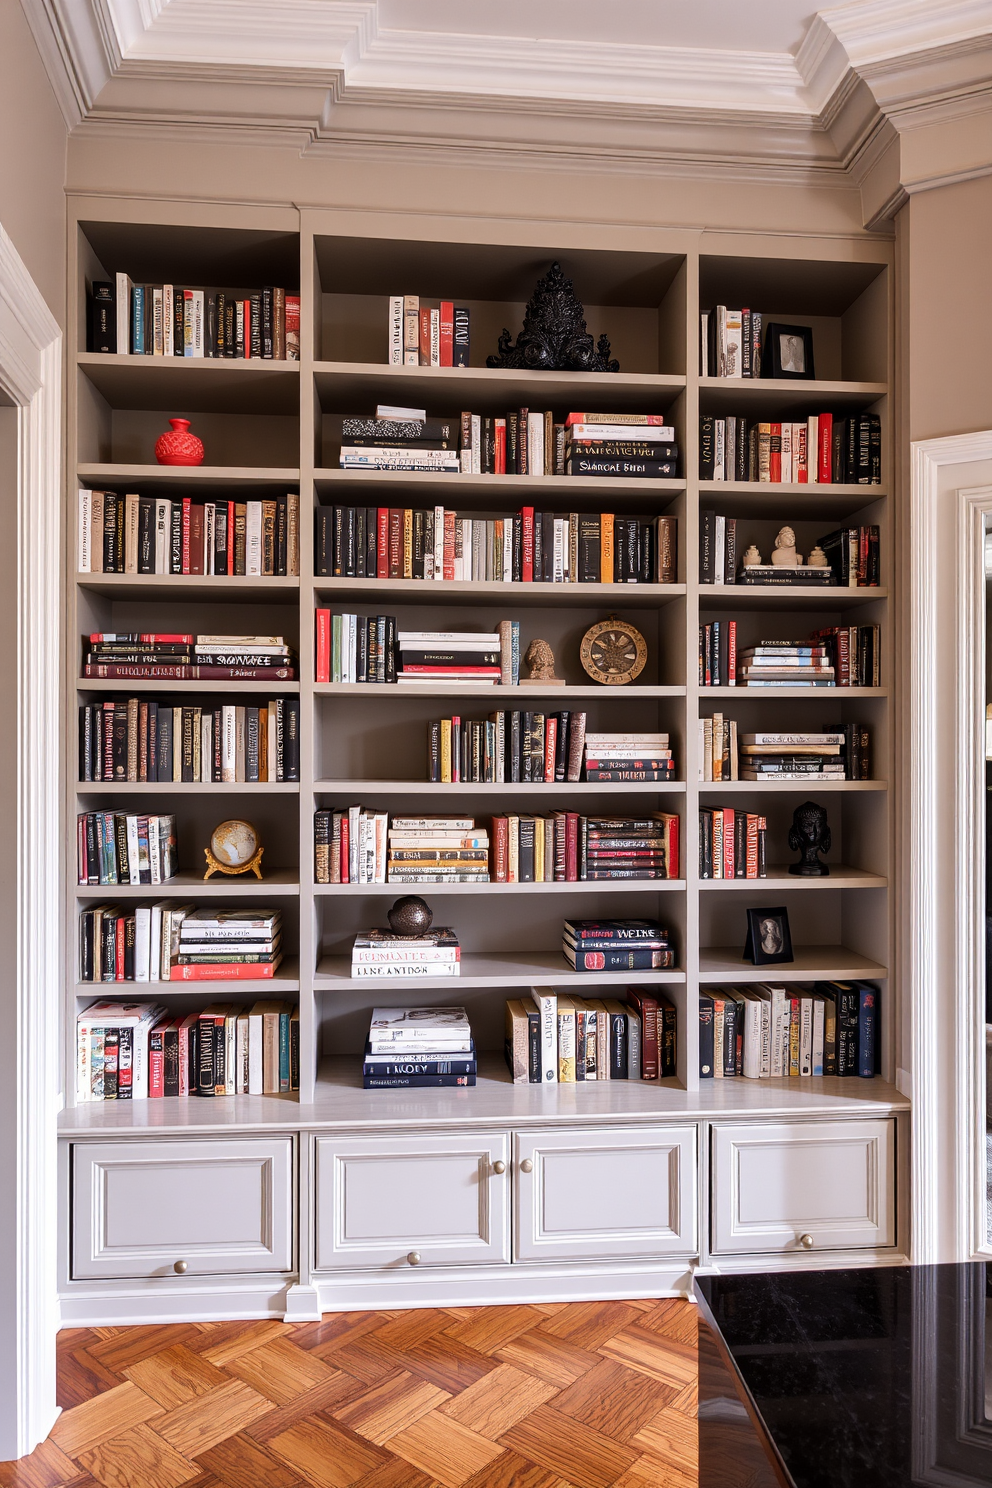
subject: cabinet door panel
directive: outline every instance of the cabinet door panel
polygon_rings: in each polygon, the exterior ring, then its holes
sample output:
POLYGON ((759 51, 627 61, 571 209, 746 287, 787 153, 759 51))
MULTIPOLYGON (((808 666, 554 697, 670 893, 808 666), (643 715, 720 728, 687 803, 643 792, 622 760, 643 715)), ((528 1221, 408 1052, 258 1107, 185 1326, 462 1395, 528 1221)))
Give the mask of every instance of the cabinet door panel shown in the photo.
POLYGON ((863 1121, 788 1122, 753 1125, 714 1125, 712 1129, 712 1247, 714 1252, 810 1251, 894 1245, 895 1121, 889 1118, 863 1121))
POLYGON ((184 1264, 187 1275, 288 1271, 293 1267, 293 1142, 289 1137, 259 1139, 128 1141, 74 1144, 73 1153, 73 1275, 77 1278, 113 1278, 175 1275, 175 1263, 184 1264))
POLYGON ((517 1133, 514 1138, 515 1259, 527 1261, 694 1254, 697 1246, 695 1212, 696 1127, 629 1129, 570 1132, 517 1133), (531 1172, 520 1169, 523 1162, 532 1163, 531 1172))
POLYGON ((316 1266, 322 1268, 410 1265, 411 1254, 424 1266, 508 1261, 509 1257, 508 1174, 494 1171, 495 1162, 508 1166, 508 1136, 500 1133, 490 1137, 436 1136, 364 1139, 315 1138, 316 1206, 316 1266))

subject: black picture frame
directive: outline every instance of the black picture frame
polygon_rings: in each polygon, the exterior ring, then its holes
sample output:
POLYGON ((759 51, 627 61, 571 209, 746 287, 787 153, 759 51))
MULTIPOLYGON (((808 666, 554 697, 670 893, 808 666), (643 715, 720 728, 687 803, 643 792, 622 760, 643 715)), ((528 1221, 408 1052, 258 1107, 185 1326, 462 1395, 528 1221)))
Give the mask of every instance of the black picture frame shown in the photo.
POLYGON ((788 963, 794 961, 787 907, 747 908, 748 929, 743 958, 756 966, 788 963), (778 943, 778 950, 765 949, 770 942, 778 943), (775 928, 770 931, 765 925, 766 920, 774 922, 775 928))
POLYGON ((761 377, 787 380, 815 380, 812 327, 771 322, 765 328, 762 340, 761 377))

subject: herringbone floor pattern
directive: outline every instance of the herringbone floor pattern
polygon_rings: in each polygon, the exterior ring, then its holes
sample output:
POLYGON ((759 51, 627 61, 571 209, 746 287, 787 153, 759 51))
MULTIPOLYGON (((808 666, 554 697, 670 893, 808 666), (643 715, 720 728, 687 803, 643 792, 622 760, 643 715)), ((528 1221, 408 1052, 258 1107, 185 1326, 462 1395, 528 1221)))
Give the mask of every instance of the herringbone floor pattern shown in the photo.
POLYGON ((313 1324, 290 1326, 276 1321, 68 1330, 59 1335, 61 1414, 49 1439, 20 1463, 0 1464, 0 1485, 10 1488, 371 1488, 696 1488, 696 1313, 690 1303, 666 1300, 342 1313, 313 1324))

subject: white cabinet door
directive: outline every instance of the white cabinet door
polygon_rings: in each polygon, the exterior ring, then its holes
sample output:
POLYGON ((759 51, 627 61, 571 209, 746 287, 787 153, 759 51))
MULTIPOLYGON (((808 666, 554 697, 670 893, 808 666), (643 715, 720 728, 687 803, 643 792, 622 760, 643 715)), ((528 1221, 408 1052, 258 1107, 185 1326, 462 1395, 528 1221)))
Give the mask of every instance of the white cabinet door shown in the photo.
POLYGON ((119 1278, 291 1271, 294 1263, 293 1138, 268 1137, 260 1139, 122 1141, 73 1144, 72 1273, 75 1278, 119 1278))
POLYGON ((316 1185, 316 1265, 318 1269, 458 1265, 509 1261, 509 1139, 505 1133, 489 1136, 447 1135, 355 1138, 316 1137, 313 1144, 316 1185))
POLYGON ((689 1255, 696 1254, 696 1127, 692 1125, 669 1128, 600 1129, 594 1131, 519 1133, 514 1136, 515 1259, 524 1261, 689 1255))
POLYGON ((790 1252, 815 1254, 819 1250, 893 1246, 895 1217, 895 1121, 891 1119, 723 1125, 711 1127, 712 1245, 713 1253, 790 1252))

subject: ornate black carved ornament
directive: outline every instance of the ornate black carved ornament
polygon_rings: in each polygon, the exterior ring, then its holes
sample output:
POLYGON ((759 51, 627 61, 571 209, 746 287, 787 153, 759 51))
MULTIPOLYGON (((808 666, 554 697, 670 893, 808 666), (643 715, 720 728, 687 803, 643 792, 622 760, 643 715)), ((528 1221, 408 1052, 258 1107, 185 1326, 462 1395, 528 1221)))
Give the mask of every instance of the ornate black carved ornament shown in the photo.
POLYGON ((525 312, 523 328, 511 346, 511 331, 504 329, 499 338, 497 354, 487 357, 487 366, 493 368, 540 371, 619 372, 619 361, 610 358, 610 342, 604 333, 594 345, 593 336, 587 331, 583 307, 575 293, 572 280, 565 276, 559 262, 555 261, 545 276, 538 281, 525 312))

